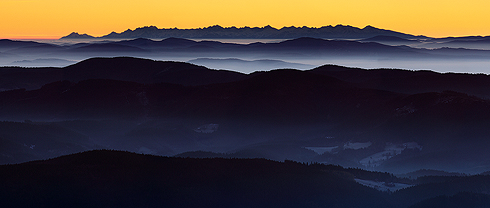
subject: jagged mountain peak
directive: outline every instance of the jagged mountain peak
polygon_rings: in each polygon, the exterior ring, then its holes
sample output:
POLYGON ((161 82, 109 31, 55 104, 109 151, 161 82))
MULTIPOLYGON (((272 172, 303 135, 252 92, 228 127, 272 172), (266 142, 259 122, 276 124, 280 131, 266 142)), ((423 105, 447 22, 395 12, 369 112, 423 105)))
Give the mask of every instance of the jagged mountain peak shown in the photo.
POLYGON ((72 33, 68 35, 61 38, 62 39, 84 39, 93 38, 95 37, 87 34, 80 34, 76 32, 72 32, 72 33))
POLYGON ((389 35, 407 38, 408 37, 416 37, 412 35, 389 30, 379 29, 368 25, 362 29, 353 26, 340 24, 333 26, 323 26, 319 28, 306 26, 298 27, 293 26, 289 27, 284 27, 280 29, 268 25, 261 27, 242 27, 238 28, 234 26, 230 27, 224 27, 217 25, 201 28, 188 29, 168 28, 164 28, 160 29, 155 26, 150 26, 140 27, 133 30, 129 29, 121 33, 112 33, 99 38, 136 38, 140 37, 145 38, 164 38, 171 37, 194 38, 270 38, 274 39, 283 38, 297 38, 306 36, 310 37, 325 38, 347 39, 352 38, 367 38, 379 35, 389 35))

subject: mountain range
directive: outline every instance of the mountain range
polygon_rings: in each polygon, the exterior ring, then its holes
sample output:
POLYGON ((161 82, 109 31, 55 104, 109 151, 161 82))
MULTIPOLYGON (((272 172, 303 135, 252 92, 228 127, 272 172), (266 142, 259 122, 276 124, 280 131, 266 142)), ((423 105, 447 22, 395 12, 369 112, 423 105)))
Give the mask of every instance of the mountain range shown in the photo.
POLYGON ((197 39, 267 39, 271 40, 278 39, 295 39, 305 37, 326 39, 349 40, 356 40, 364 42, 374 42, 392 45, 408 45, 420 48, 432 48, 451 47, 460 48, 483 49, 489 50, 488 41, 490 36, 473 36, 436 38, 419 35, 415 35, 369 26, 363 28, 359 28, 347 25, 325 26, 318 28, 302 26, 304 27, 285 27, 277 29, 270 26, 260 27, 245 27, 241 28, 231 27, 223 27, 217 25, 208 27, 193 29, 180 29, 176 28, 160 29, 154 26, 148 26, 137 28, 133 30, 129 29, 120 33, 113 32, 104 36, 96 37, 85 34, 81 34, 74 32, 61 38, 63 40, 92 40, 103 39, 107 40, 116 39, 135 39, 139 38, 156 39, 176 38, 197 39))
POLYGON ((479 173, 490 169, 485 148, 490 127, 489 76, 481 74, 438 73, 429 71, 415 71, 391 69, 364 69, 327 65, 308 70, 281 69, 247 74, 222 70, 213 70, 187 63, 158 61, 126 57, 89 59, 64 68, 0 68, 4 78, 3 86, 22 86, 36 78, 31 89, 13 89, 0 92, 0 112, 3 120, 14 121, 1 123, 4 129, 1 140, 5 148, 2 159, 4 164, 52 157, 71 151, 88 150, 100 147, 171 156, 190 151, 207 151, 230 154, 236 158, 262 157, 277 160, 292 159, 305 162, 312 161, 401 173, 424 169, 436 169, 455 172, 479 173), (68 135, 64 142, 60 133, 68 135))
POLYGON ((94 57, 116 57, 121 56, 147 58, 157 60, 190 61, 210 68, 231 69, 245 73, 276 68, 287 68, 306 69, 329 63, 350 66, 362 66, 366 68, 381 68, 428 69, 441 72, 457 72, 484 73, 488 71, 488 62, 490 55, 490 50, 481 50, 486 48, 490 49, 490 45, 480 44, 469 44, 467 48, 448 48, 443 46, 450 44, 445 42, 417 41, 406 39, 395 38, 391 36, 375 36, 374 39, 364 39, 356 41, 348 40, 329 40, 306 37, 275 42, 232 43, 206 40, 199 41, 179 38, 168 38, 161 40, 155 40, 142 38, 125 40, 108 40, 81 42, 68 42, 64 44, 43 43, 37 42, 4 40, 0 41, 0 65, 7 66, 41 67, 46 66, 66 66, 72 63, 94 57), (442 47, 432 48, 435 44, 442 47), (258 60, 271 60, 267 62, 258 60))
MULTIPOLYGON (((342 38, 343 39, 357 39, 370 38, 379 35, 393 36, 402 38, 419 39, 428 38, 424 36, 416 36, 393 31, 376 28, 371 26, 367 26, 361 29, 356 27, 340 25, 332 26, 324 26, 319 28, 309 27, 285 27, 278 29, 270 26, 260 27, 222 27, 218 25, 208 27, 193 29, 177 29, 179 28, 160 29, 154 26, 139 27, 134 30, 129 29, 123 32, 119 33, 114 32, 97 38, 110 39, 124 39, 147 38, 160 39, 172 37, 181 38, 199 38, 222 39, 230 38, 247 39, 291 39, 303 37, 325 38, 334 39, 342 38)), ((63 39, 90 39, 95 37, 85 34, 79 34, 74 32, 61 38, 63 39)))
POLYGON ((488 37, 477 36, 436 38, 417 36, 371 27, 359 28, 339 25, 319 28, 297 27, 227 28, 216 26, 199 29, 161 29, 151 26, 95 38, 88 35, 75 33, 56 41, 28 41, 0 40, 0 185, 0 200, 5 207, 375 207, 405 208, 452 207, 490 207, 489 185, 490 155, 488 150, 490 129, 490 77, 488 71, 490 52, 488 37), (249 39, 242 44, 225 38, 261 38, 265 40, 249 39))
MULTIPOLYGON (((490 125, 490 76, 483 74, 442 73, 396 69, 367 69, 325 65, 306 70, 280 69, 253 72, 248 74, 224 70, 216 70, 184 62, 154 60, 130 57, 92 58, 64 67, 25 68, 17 67, 0 67, 0 84, 4 89, 0 94, 0 161, 0 199, 6 207, 60 206, 75 207, 203 207, 235 206, 250 207, 361 207, 420 208, 437 207, 487 207, 490 203, 489 188, 490 155, 487 150, 490 125)), ((212 59, 210 61, 240 61, 212 59)))
POLYGON ((69 45, 59 45, 44 43, 22 41, 0 40, 0 50, 5 53, 22 55, 47 53, 56 56, 70 55, 87 53, 94 54, 107 54, 130 53, 151 56, 152 53, 176 56, 184 54, 189 54, 192 56, 202 53, 209 53, 215 55, 222 53, 226 53, 235 55, 256 54, 255 56, 277 56, 294 55, 315 57, 320 56, 361 56, 396 57, 407 57, 445 58, 449 57, 456 58, 484 58, 489 56, 490 52, 486 50, 477 50, 458 48, 444 48, 430 49, 402 46, 394 46, 377 43, 378 42, 400 41, 413 42, 412 40, 397 38, 393 36, 378 36, 358 41, 342 40, 327 40, 318 38, 304 37, 277 42, 265 43, 258 42, 249 44, 226 43, 217 41, 197 41, 179 38, 167 38, 160 41, 142 38, 118 41, 103 42, 81 43, 69 45))

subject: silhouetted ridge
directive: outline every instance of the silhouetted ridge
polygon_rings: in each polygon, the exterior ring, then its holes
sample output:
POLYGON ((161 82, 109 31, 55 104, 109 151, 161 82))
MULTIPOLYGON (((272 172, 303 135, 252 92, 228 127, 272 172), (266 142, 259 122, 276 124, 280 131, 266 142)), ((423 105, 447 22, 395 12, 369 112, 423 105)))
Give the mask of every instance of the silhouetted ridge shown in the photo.
MULTIPOLYGON (((445 91, 438 93, 430 92, 408 95, 392 92, 388 88, 378 89, 363 87, 363 82, 354 84, 327 75, 329 73, 346 73, 355 72, 380 73, 388 79, 396 78, 399 74, 416 72, 392 70, 393 75, 376 70, 347 69, 343 67, 327 66, 335 70, 329 70, 324 67, 311 71, 303 71, 287 69, 264 72, 257 72, 247 75, 232 72, 212 70, 195 65, 179 62, 165 62, 122 57, 118 58, 96 58, 87 60, 65 68, 65 79, 76 83, 62 84, 59 88, 48 88, 49 84, 37 91, 15 92, 17 98, 4 94, 4 115, 12 114, 25 105, 25 113, 38 109, 38 113, 64 114, 70 117, 86 111, 85 116, 94 116, 96 112, 111 112, 123 115, 143 115, 146 108, 149 115, 160 117, 165 116, 213 118, 262 119, 277 121, 292 122, 296 119, 309 123, 318 121, 339 122, 351 122, 356 120, 360 123, 368 124, 375 120, 381 121, 404 113, 396 108, 414 108, 418 111, 410 114, 416 121, 425 117, 446 118, 446 121, 456 122, 462 118, 477 121, 485 120, 489 113, 486 109, 488 102, 479 98, 460 93, 445 91), (201 84, 194 87, 175 86, 171 83, 180 85, 193 84, 201 84), (156 83, 168 84, 146 85, 156 83)), ((347 76, 347 80, 359 78, 355 76, 347 76)))
POLYGON ((202 85, 214 83, 229 82, 236 81, 241 79, 246 75, 235 72, 219 70, 212 70, 204 67, 182 62, 160 61, 127 57, 119 57, 117 58, 96 58, 88 59, 73 65, 64 68, 65 74, 64 79, 77 82, 78 81, 90 79, 110 79, 143 83, 172 83, 186 85, 202 85))
POLYGON ((197 43, 198 42, 186 39, 180 38, 175 38, 172 37, 164 39, 160 42, 168 46, 189 46, 197 43))
MULTIPOLYGON (((0 92, 0 116, 10 120, 108 120, 116 123, 117 128, 90 122, 96 130, 84 127, 83 123, 75 125, 61 124, 68 128, 101 140, 110 148, 116 148, 151 154, 171 155, 198 150, 232 153, 237 157, 263 157, 281 161, 287 159, 333 163, 353 167, 369 167, 372 161, 361 163, 392 148, 396 151, 391 158, 375 163, 376 170, 404 172, 430 168, 454 172, 479 173, 487 171, 489 153, 487 149, 489 142, 486 136, 490 134, 490 102, 469 92, 484 92, 488 83, 489 75, 443 74, 427 71, 415 71, 388 69, 368 70, 327 65, 308 71, 286 69, 244 74, 213 70, 186 63, 156 61, 145 59, 120 57, 90 59, 65 68, 1 68, 3 81, 11 80, 12 73, 23 78, 32 70, 38 70, 39 74, 31 74, 31 79, 44 73, 57 73, 76 80, 51 82, 36 90, 20 89, 0 92), (351 141, 362 145, 369 144, 368 148, 359 150, 342 148, 351 141), (206 85, 188 86, 184 83, 196 83, 191 79, 207 81, 206 85), (133 124, 118 124, 124 120, 131 120, 133 124), (223 79, 225 75, 236 79, 223 79), (110 134, 105 129, 112 129, 110 134)), ((45 158, 61 148, 39 148, 39 156, 29 154, 36 151, 39 144, 4 137, 5 132, 0 135, 3 148, 24 151, 17 155, 2 155, 2 161, 25 161, 29 158, 45 158)), ((31 138, 49 139, 38 135, 43 131, 31 134, 31 138)), ((96 146, 93 141, 90 146, 82 147, 89 149, 96 146)))
POLYGON ((367 113, 365 117, 378 111, 377 117, 385 115, 382 108, 375 107, 399 95, 385 91, 358 88, 334 78, 297 70, 275 70, 268 72, 259 72, 248 75, 239 74, 228 72, 223 75, 214 75, 208 71, 215 73, 223 73, 185 63, 163 62, 125 58, 108 59, 102 58, 88 60, 65 68, 65 79, 79 81, 79 83, 63 84, 58 88, 50 88, 44 87, 37 91, 19 92, 16 96, 27 98, 35 94, 40 95, 26 100, 10 97, 6 94, 4 106, 5 115, 12 114, 15 110, 11 107, 30 106, 24 113, 44 114, 49 112, 55 115, 75 116, 85 111, 84 116, 107 115, 142 115, 145 108, 153 116, 177 116, 192 117, 266 119, 277 121, 292 122, 296 119, 309 123, 329 118, 348 119, 367 113), (192 76, 196 79, 203 79, 208 72, 208 82, 214 78, 221 81, 220 76, 237 76, 239 80, 216 84, 188 88, 168 84, 144 85, 137 83, 152 83, 144 81, 149 79, 141 75, 152 75, 155 73, 162 74, 167 80, 153 83, 170 83, 179 81, 178 84, 182 84, 192 76), (134 72, 135 76, 119 77, 120 73, 127 76, 134 72), (177 65, 189 66, 191 69, 183 69, 177 65), (358 102, 363 102, 362 108, 356 106, 358 102), (377 108, 379 109, 371 112, 363 110, 377 108), (171 71, 175 66, 176 72, 171 71), (205 73, 199 76, 201 71, 205 73), (14 110, 9 112, 5 109, 14 110))
POLYGON ((433 92, 442 92, 446 90, 461 92, 472 95, 478 96, 482 98, 490 98, 490 76, 483 74, 442 73, 432 72, 434 71, 418 70, 384 69, 374 69, 370 70, 358 68, 351 68, 327 65, 310 70, 312 73, 331 76, 347 82, 356 83, 361 87, 371 88, 391 91, 410 94, 416 93, 433 92))
POLYGON ((465 41, 469 42, 474 41, 478 41, 490 39, 490 36, 463 36, 461 37, 451 37, 437 38, 433 38, 430 40, 437 41, 446 41, 450 42, 455 41, 460 41, 465 42, 465 41))
MULTIPOLYGON (((48 67, 32 68, 10 67, 0 67, 0 89, 7 90, 24 88, 28 90, 39 89, 42 85, 61 80, 69 80, 75 82, 90 79, 110 79, 143 83, 162 83, 162 82, 193 86, 227 82, 231 82, 244 79, 247 75, 236 72, 224 70, 214 70, 192 64, 182 62, 162 61, 155 61, 147 59, 124 57, 114 58, 91 58, 63 68, 48 67)), ((61 61, 66 64, 69 61, 48 59, 38 59, 33 61, 25 60, 21 63, 43 64, 47 61, 61 61)))
POLYGON ((191 152, 186 152, 179 154, 173 156, 173 157, 188 158, 231 158, 226 155, 228 154, 210 152, 208 151, 193 151, 191 152))
POLYGON ((96 44, 91 44, 84 46, 79 47, 77 48, 69 49, 70 52, 82 52, 87 53, 91 52, 95 53, 112 52, 120 53, 121 52, 147 52, 147 50, 143 49, 133 46, 124 45, 115 43, 94 43, 96 44))
POLYGON ((404 48, 384 45, 374 42, 362 42, 343 40, 329 40, 317 38, 305 37, 300 38, 287 40, 277 43, 272 43, 249 45, 251 49, 255 48, 268 51, 275 51, 279 52, 288 51, 296 53, 302 53, 314 55, 327 54, 338 56, 343 54, 358 55, 365 55, 392 54, 414 56, 420 55, 416 50, 409 50, 404 48))
POLYGON ((310 204, 325 206, 350 207, 369 206, 388 207, 387 195, 355 183, 351 178, 292 161, 278 162, 261 159, 200 159, 159 157, 125 152, 101 150, 81 153, 44 161, 38 161, 8 166, 0 166, 0 179, 2 183, 0 198, 4 206, 26 207, 39 206, 52 206, 116 207, 133 207, 137 206, 154 207, 235 207, 239 205, 243 207, 315 207, 310 204), (32 187, 24 190, 24 186, 32 187))
MULTIPOLYGON (((154 26, 149 26, 137 28, 133 30, 129 29, 120 33, 113 32, 99 38, 113 38, 117 39, 126 38, 166 38, 170 37, 189 38, 240 38, 271 39, 287 39, 303 37, 330 38, 359 39, 364 38, 368 38, 380 35, 394 36, 404 38, 421 38, 425 36, 416 36, 389 30, 379 29, 371 26, 367 26, 361 29, 356 27, 340 25, 332 26, 325 26, 317 28, 304 26, 302 27, 284 27, 279 30, 268 25, 264 27, 243 27, 239 28, 235 27, 222 27, 218 25, 208 27, 191 29, 179 29, 175 28, 159 29, 154 26)), ((68 36, 63 38, 69 38, 68 36)), ((74 37, 79 37, 75 35, 74 37)))
POLYGON ((38 44, 40 45, 28 46, 9 50, 9 53, 18 54, 22 54, 26 55, 27 54, 46 53, 51 53, 56 52, 63 51, 65 48, 61 46, 49 44, 38 44))
MULTIPOLYGON (((435 177, 438 179, 433 182, 418 185, 408 189, 404 189, 397 191, 392 196, 402 204, 410 204, 414 202, 428 200, 429 203, 434 203, 431 205, 438 205, 434 207, 445 207, 446 202, 454 202, 465 198, 461 197, 465 195, 470 199, 474 199, 480 206, 487 207, 490 205, 489 196, 485 194, 490 190, 486 185, 490 183, 490 176, 474 176, 460 177, 454 176, 452 177, 435 177), (453 196, 456 195, 456 197, 448 201, 448 196, 453 196), (474 193, 472 194, 461 194, 461 192, 474 193), (440 196, 445 196, 447 199, 441 199, 440 196), (406 196, 411 196, 411 198, 407 198, 406 196), (442 200, 444 201, 437 201, 442 200)), ((463 207, 466 203, 469 207, 473 207, 471 201, 473 200, 464 200, 461 204, 454 207, 463 207)), ((430 207, 425 205, 419 207, 430 207)), ((425 204, 427 202, 424 202, 419 205, 425 204)), ((414 207, 420 206, 418 205, 414 207)))
POLYGON ((157 41, 145 38, 139 38, 130 40, 126 40, 117 42, 119 44, 152 49, 165 48, 179 48, 192 46, 198 44, 198 42, 186 39, 178 38, 174 38, 170 37, 162 40, 161 41, 157 41))
POLYGON ((59 39, 88 39, 93 38, 95 37, 87 34, 80 34, 76 32, 72 32, 72 33, 68 35, 61 38, 59 39))
POLYGON ((42 45, 46 45, 47 44, 30 41, 20 41, 5 39, 1 39, 0 42, 0 49, 3 50, 7 50, 16 48, 27 47, 38 46, 42 45))
POLYGON ((192 58, 199 57, 262 57, 266 59, 283 59, 293 56, 300 59, 322 59, 335 56, 358 56, 363 58, 398 59, 416 58, 431 59, 437 58, 448 59, 452 59, 457 58, 463 60, 470 58, 483 59, 490 56, 490 51, 486 50, 466 49, 432 49, 414 48, 407 46, 393 46, 381 44, 383 41, 374 42, 370 41, 335 40, 306 36, 301 36, 298 38, 290 39, 277 43, 258 43, 244 44, 226 43, 215 41, 193 41, 172 36, 168 38, 158 41, 145 38, 136 38, 132 40, 128 40, 100 43, 82 43, 66 46, 55 46, 47 44, 51 48, 35 47, 21 47, 11 48, 12 55, 30 53, 43 57, 47 53, 52 54, 58 57, 62 56, 87 58, 97 56, 138 56, 159 57, 163 56, 192 58))
POLYGON ((144 38, 135 38, 137 39, 127 40, 120 41, 117 43, 126 45, 141 46, 151 46, 158 43, 158 41, 154 41, 150 39, 144 38))
POLYGON ((490 203, 487 186, 490 176, 440 177, 430 182, 402 189, 391 194, 383 193, 356 183, 353 179, 358 179, 390 183, 413 182, 405 179, 399 179, 388 173, 372 172, 359 169, 346 169, 339 166, 325 165, 317 163, 300 163, 288 160, 279 162, 263 159, 183 158, 146 155, 120 151, 102 150, 94 150, 41 161, 34 161, 21 164, 0 166, 0 199, 5 207, 29 207, 37 206, 56 207, 133 207, 137 206, 154 207, 235 207, 239 205, 243 207, 347 207, 351 208, 362 207, 418 208, 433 207, 487 207, 490 203))
POLYGON ((236 70, 246 72, 261 71, 265 71, 273 69, 282 69, 286 68, 303 69, 310 69, 314 67, 314 65, 303 64, 272 59, 245 60, 236 58, 196 58, 198 59, 193 59, 186 62, 201 65, 205 65, 208 67, 218 69, 225 69, 236 70))

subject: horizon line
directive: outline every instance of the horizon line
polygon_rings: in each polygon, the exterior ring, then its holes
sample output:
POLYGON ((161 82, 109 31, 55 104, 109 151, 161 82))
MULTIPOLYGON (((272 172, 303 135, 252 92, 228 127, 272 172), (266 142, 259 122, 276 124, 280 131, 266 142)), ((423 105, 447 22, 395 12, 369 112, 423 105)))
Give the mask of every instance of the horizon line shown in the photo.
MULTIPOLYGON (((351 26, 353 25, 339 23, 335 25, 331 24, 332 25, 325 25, 317 27, 315 26, 307 26, 305 25, 301 26, 297 26, 291 25, 289 26, 275 27, 268 24, 264 26, 244 26, 242 27, 233 25, 231 26, 222 26, 218 24, 211 25, 203 27, 191 27, 187 28, 169 27, 163 27, 159 28, 158 26, 152 25, 148 25, 137 27, 133 29, 129 28, 121 32, 112 31, 108 33, 101 35, 91 35, 87 33, 73 31, 68 34, 62 35, 55 35, 57 36, 49 35, 44 36, 36 35, 28 35, 10 36, 0 37, 0 39, 23 40, 56 40, 66 36, 73 33, 76 33, 80 35, 85 35, 83 34, 89 35, 95 38, 100 38, 100 37, 108 35, 112 33, 122 33, 129 30, 133 31, 141 28, 145 28, 154 27, 158 29, 178 29, 183 30, 204 29, 218 26, 225 29, 230 28, 235 28, 239 29, 248 28, 263 28, 270 27, 279 30, 285 28, 290 28, 292 27, 297 28, 301 28, 305 27, 310 28, 314 28, 316 29, 324 27, 334 27, 341 26, 352 27, 356 28, 363 29, 367 27, 372 27, 374 28, 399 32, 394 30, 389 29, 385 29, 373 26, 368 24, 363 27, 351 26)), ((426 35, 413 35, 416 36, 424 36, 426 35)), ((410 34, 402 32, 400 33, 410 34)))
MULTIPOLYGON (((234 28, 240 29, 249 28, 266 28, 268 27, 273 28, 279 30, 285 28, 305 28, 303 27, 317 29, 325 27, 335 27, 340 26, 351 27, 355 28, 364 29, 367 27, 371 27, 379 29, 382 29, 371 25, 369 24, 363 27, 358 27, 347 24, 325 25, 319 27, 302 25, 304 26, 295 26, 293 25, 289 26, 275 27, 268 24, 264 26, 245 26, 241 27, 233 25, 231 26, 222 26, 218 24, 202 27, 185 28, 171 27, 163 27, 159 28, 158 26, 152 25, 147 25, 139 27, 134 28, 136 29, 131 29, 129 28, 121 32, 118 32, 112 31, 104 35, 100 36, 91 35, 87 33, 81 33, 73 31, 69 34, 75 33, 81 35, 88 35, 97 38, 108 35, 112 33, 116 33, 120 34, 127 31, 134 31, 138 29, 149 28, 150 28, 154 27, 160 30, 165 29, 191 30, 205 29, 215 27, 220 27, 225 29, 234 28)), ((393 30, 389 29, 383 29, 384 30, 388 30, 398 32, 398 31, 393 30)), ((424 35, 413 35, 416 36, 426 36, 424 35)), ((59 37, 61 38, 68 35, 66 35, 59 37)), ((409 33, 405 33, 403 34, 407 34, 409 33)))
POLYGON ((424 36, 430 38, 437 38, 460 37, 464 37, 479 36, 481 37, 490 36, 490 35, 484 35, 478 34, 474 35, 454 36, 445 36, 433 37, 421 34, 413 34, 399 31, 386 28, 381 28, 373 26, 370 24, 365 25, 364 27, 360 27, 354 26, 347 24, 339 24, 333 25, 325 25, 317 27, 315 26, 307 26, 305 25, 301 26, 297 26, 291 25, 289 26, 275 27, 268 24, 264 26, 234 26, 236 25, 228 26, 223 26, 216 24, 204 27, 183 28, 173 27, 160 27, 153 25, 147 25, 139 27, 132 29, 129 28, 121 32, 117 32, 113 31, 102 35, 91 35, 87 33, 73 31, 68 34, 62 35, 20 35, 16 35, 0 37, 0 39, 21 40, 57 40, 70 34, 75 33, 81 35, 87 35, 91 36, 95 38, 100 38, 108 35, 112 33, 116 33, 120 34, 127 31, 134 31, 138 29, 155 27, 160 30, 163 29, 193 30, 210 28, 215 27, 220 27, 225 29, 234 28, 240 29, 249 28, 265 28, 270 27, 279 30, 285 28, 310 28, 319 29, 325 27, 335 27, 339 26, 350 27, 361 29, 366 29, 364 28, 370 27, 378 29, 392 31, 410 35, 417 36, 424 36))

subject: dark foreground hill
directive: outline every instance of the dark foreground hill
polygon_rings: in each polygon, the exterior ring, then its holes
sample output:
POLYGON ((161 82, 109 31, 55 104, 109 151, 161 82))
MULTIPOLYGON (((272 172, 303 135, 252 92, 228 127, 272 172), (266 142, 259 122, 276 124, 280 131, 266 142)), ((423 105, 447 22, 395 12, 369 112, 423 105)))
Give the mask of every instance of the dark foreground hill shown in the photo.
POLYGON ((229 159, 215 158, 199 159, 152 156, 119 151, 95 150, 42 161, 35 161, 21 164, 0 166, 0 199, 4 207, 292 207, 346 207, 350 208, 365 207, 381 208, 386 207, 394 208, 417 207, 465 207, 488 207, 490 203, 487 197, 489 176, 453 177, 442 177, 389 194, 357 183, 357 178, 375 183, 383 182, 387 184, 401 183, 416 184, 413 180, 399 179, 388 173, 371 172, 358 169, 345 169, 339 166, 300 163, 291 161, 278 162, 264 159, 229 159))
POLYGON ((467 192, 463 192, 452 196, 448 196, 444 195, 425 200, 414 205, 409 208, 483 208, 490 207, 490 195, 484 194, 480 194, 467 192))
POLYGON ((276 162, 263 159, 193 159, 160 157, 113 151, 92 151, 44 161, 31 162, 17 165, 0 166, 0 198, 4 207, 353 207, 389 207, 388 195, 358 184, 348 174, 335 171, 328 171, 328 167, 316 168, 293 162, 276 162))

